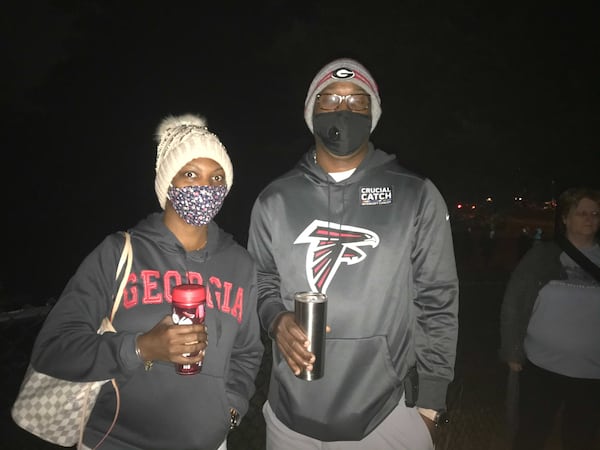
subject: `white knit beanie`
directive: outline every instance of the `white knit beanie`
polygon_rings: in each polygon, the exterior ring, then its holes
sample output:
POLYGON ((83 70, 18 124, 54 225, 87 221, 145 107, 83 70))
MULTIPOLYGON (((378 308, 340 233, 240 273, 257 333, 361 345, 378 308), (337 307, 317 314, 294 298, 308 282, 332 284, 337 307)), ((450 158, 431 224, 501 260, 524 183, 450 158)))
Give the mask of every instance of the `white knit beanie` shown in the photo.
POLYGON ((186 164, 195 158, 210 158, 217 162, 223 169, 225 173, 225 180, 228 193, 233 183, 233 166, 225 148, 217 136, 208 130, 205 119, 195 115, 188 114, 179 116, 168 116, 162 121, 157 129, 156 138, 158 143, 156 165, 155 191, 160 204, 163 210, 166 204, 168 188, 177 172, 186 164))
POLYGON ((305 120, 308 127, 313 135, 313 120, 314 104, 316 99, 316 95, 323 91, 325 87, 333 83, 347 81, 355 84, 365 90, 371 97, 371 110, 372 118, 371 131, 373 131, 377 124, 382 112, 381 107, 381 101, 377 85, 372 76, 363 65, 353 59, 345 58, 341 58, 333 61, 324 66, 316 75, 310 85, 305 102, 304 115, 305 120))

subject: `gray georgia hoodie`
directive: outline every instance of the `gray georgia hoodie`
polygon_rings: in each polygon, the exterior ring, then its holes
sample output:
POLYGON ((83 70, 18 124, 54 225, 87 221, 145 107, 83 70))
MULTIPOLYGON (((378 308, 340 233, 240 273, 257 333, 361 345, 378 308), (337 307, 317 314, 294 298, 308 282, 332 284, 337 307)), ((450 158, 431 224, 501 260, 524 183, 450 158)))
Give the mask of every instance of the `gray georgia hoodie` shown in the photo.
MULTIPOLYGON (((102 318, 110 314, 114 294, 117 288, 115 280, 116 267, 123 245, 123 236, 118 233, 109 236, 85 258, 50 313, 37 338, 32 355, 32 363, 37 370, 60 378, 81 381, 116 379, 119 387, 121 404, 117 422, 101 449, 214 449, 223 441, 229 430, 229 407, 235 407, 243 417, 248 408, 248 402, 255 390, 254 380, 258 372, 263 352, 256 308, 256 271, 248 252, 212 221, 209 225, 209 239, 206 249, 187 253, 162 221, 162 213, 154 213, 132 228, 133 266, 121 305, 113 323, 117 333, 95 334, 102 318), (208 329, 209 342, 201 374, 184 377, 176 374, 173 364, 157 361, 148 372, 135 353, 134 341, 137 333, 148 331, 171 311, 170 288, 183 282, 206 284, 209 294, 205 319, 208 329)), ((84 443, 93 448, 109 429, 115 410, 115 393, 110 382, 103 387, 86 428, 84 443)))

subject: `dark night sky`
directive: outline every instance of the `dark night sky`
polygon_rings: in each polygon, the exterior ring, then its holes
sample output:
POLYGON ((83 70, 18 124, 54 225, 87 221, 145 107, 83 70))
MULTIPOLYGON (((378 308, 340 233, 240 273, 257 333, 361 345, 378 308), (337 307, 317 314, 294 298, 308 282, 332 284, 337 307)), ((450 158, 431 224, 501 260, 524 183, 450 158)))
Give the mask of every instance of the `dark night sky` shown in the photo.
POLYGON ((370 69, 381 90, 383 115, 372 137, 377 146, 398 156, 403 165, 431 177, 451 204, 458 199, 507 198, 518 192, 546 198, 568 185, 584 183, 600 188, 598 138, 600 128, 598 52, 600 41, 597 12, 592 7, 551 5, 530 1, 484 6, 478 1, 426 2, 364 2, 352 5, 321 1, 303 1, 284 7, 274 0, 231 6, 189 2, 151 8, 152 2, 41 1, 3 7, 1 22, 3 130, 2 168, 6 207, 1 280, 7 291, 17 291, 21 282, 34 301, 58 294, 78 263, 107 233, 134 225, 139 219, 158 208, 153 188, 156 126, 166 114, 202 113, 227 147, 234 164, 235 184, 217 221, 244 243, 251 205, 257 193, 268 181, 293 165, 312 140, 303 120, 303 103, 310 80, 322 65, 339 56, 355 57, 370 69))

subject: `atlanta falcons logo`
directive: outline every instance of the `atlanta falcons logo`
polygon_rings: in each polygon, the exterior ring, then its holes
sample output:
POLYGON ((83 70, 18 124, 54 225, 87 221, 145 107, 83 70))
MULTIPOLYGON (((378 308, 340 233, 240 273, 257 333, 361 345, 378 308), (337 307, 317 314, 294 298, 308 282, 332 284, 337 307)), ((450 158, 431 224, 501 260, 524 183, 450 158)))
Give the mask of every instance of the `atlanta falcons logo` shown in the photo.
POLYGON ((366 258, 366 253, 359 247, 368 246, 375 248, 379 243, 379 236, 371 231, 366 229, 319 220, 314 220, 298 237, 293 244, 309 244, 306 259, 306 273, 311 289, 319 292, 326 293, 328 287, 342 262, 351 265, 361 262, 366 258))

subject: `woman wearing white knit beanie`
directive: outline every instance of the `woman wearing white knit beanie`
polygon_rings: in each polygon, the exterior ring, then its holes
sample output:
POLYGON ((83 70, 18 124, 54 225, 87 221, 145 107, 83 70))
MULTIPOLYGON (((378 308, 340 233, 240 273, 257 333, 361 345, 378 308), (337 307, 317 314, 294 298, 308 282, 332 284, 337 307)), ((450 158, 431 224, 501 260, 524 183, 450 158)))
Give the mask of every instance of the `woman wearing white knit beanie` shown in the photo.
POLYGON ((100 441, 104 450, 185 448, 226 450, 228 432, 238 425, 248 410, 263 352, 257 313, 256 270, 249 253, 213 221, 233 183, 233 168, 226 149, 215 134, 209 131, 203 117, 188 115, 166 117, 158 127, 155 189, 162 211, 150 214, 129 230, 133 252, 133 262, 121 303, 112 322, 117 332, 98 335, 96 331, 102 319, 111 308, 117 285, 115 275, 124 240, 120 232, 111 233, 86 257, 66 287, 40 331, 32 353, 32 364, 41 372, 73 381, 117 380, 118 393, 108 383, 101 391, 85 428, 81 449, 95 448, 100 441), (171 316, 173 287, 182 284, 201 284, 206 290, 204 324, 176 325, 171 316), (179 375, 174 364, 200 365, 200 371, 193 375, 179 375))

